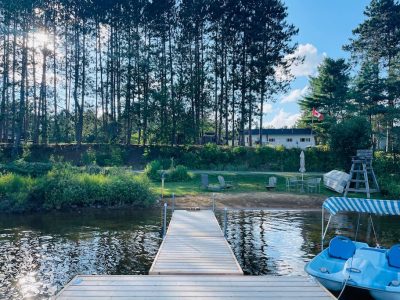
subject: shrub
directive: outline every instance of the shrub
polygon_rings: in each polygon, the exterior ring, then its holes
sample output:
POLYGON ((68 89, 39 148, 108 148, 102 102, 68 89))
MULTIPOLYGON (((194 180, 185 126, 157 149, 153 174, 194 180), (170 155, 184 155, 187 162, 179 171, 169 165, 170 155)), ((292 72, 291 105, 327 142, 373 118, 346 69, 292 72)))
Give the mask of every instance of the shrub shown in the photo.
POLYGON ((56 209, 74 206, 113 205, 139 205, 146 206, 152 203, 154 199, 153 195, 150 191, 148 182, 144 179, 131 173, 122 171, 117 175, 111 175, 79 173, 68 167, 58 168, 53 170, 46 176, 42 178, 36 191, 37 195, 42 196, 45 200, 43 206, 47 209, 56 209))
POLYGON ((106 165, 113 166, 118 166, 122 165, 124 161, 123 156, 123 151, 118 147, 111 147, 111 149, 110 158, 105 161, 106 165))
POLYGON ((165 170, 164 168, 166 161, 154 160, 147 164, 144 171, 145 175, 150 179, 154 181, 160 181, 161 179, 163 169, 165 173, 165 181, 173 182, 186 181, 190 179, 191 177, 186 166, 180 165, 174 166, 174 161, 172 158, 170 161, 170 165, 169 169, 165 170))
POLYGON ((188 172, 188 168, 182 165, 178 165, 174 168, 172 168, 168 170, 167 177, 167 181, 176 182, 186 181, 190 179, 191 178, 188 172))
POLYGON ((91 165, 96 163, 96 153, 93 148, 90 147, 83 153, 82 158, 82 162, 86 165, 91 165))
POLYGON ((44 175, 50 171, 52 167, 52 163, 32 162, 28 162, 21 160, 17 160, 5 165, 0 165, 0 171, 4 173, 5 172, 9 172, 21 175, 31 176, 36 177, 44 175))
POLYGON ((149 162, 146 166, 144 170, 145 175, 150 179, 156 181, 156 180, 160 180, 161 177, 160 172, 163 169, 162 166, 161 162, 159 160, 155 160, 150 162, 149 162))
POLYGON ((30 194, 35 181, 33 178, 10 173, 0 176, 0 211, 12 211, 19 212, 25 210, 25 208, 29 206, 30 194))
POLYGON ((56 166, 49 172, 45 175, 35 179, 35 178, 13 174, 7 174, 0 176, 0 211, 11 211, 20 212, 29 210, 54 209, 100 205, 124 205, 147 206, 153 203, 155 199, 150 189, 148 179, 144 176, 135 175, 130 172, 120 170, 118 174, 115 172, 109 175, 101 174, 91 174, 83 172, 67 164, 60 165, 56 166))
POLYGON ((399 186, 400 179, 400 175, 390 174, 386 174, 388 175, 382 175, 378 177, 378 182, 380 186, 381 192, 385 197, 390 198, 395 200, 400 198, 400 184, 399 186))
POLYGON ((91 165, 86 165, 85 168, 85 172, 89 174, 104 174, 106 173, 104 169, 101 167, 95 164, 89 164, 91 165))

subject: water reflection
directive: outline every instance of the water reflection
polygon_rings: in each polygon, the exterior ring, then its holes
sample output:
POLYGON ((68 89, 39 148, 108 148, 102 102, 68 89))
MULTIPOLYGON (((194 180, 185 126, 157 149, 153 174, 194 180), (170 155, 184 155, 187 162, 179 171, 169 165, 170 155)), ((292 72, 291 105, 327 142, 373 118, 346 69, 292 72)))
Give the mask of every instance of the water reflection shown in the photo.
MULTIPOLYGON (((57 213, 26 216, 0 216, 0 299, 19 299, 24 298, 47 299, 54 294, 77 274, 147 274, 161 242, 160 235, 160 210, 135 211, 131 210, 118 210, 112 211, 90 210, 80 213, 57 213)), ((228 215, 228 239, 238 260, 246 274, 261 275, 265 274, 282 275, 304 275, 303 266, 320 251, 321 217, 320 211, 230 211, 228 215)), ((387 247, 399 242, 400 232, 400 223, 397 217, 374 218, 380 244, 387 247)), ((328 231, 327 241, 335 234, 342 234, 353 238, 355 230, 356 215, 339 215, 332 220, 332 230, 328 231)), ((357 240, 366 241, 373 245, 375 241, 367 225, 367 217, 363 216, 357 240)), ((222 214, 217 211, 217 216, 222 226, 222 214)))
MULTIPOLYGON (((304 275, 304 265, 320 252, 321 242, 321 211, 230 211, 228 215, 228 223, 227 238, 231 245, 235 254, 245 273, 259 275, 263 274, 284 275, 304 275)), ((388 247, 399 242, 400 234, 400 223, 397 217, 373 217, 375 227, 379 244, 384 247, 388 247)), ((334 235, 344 235, 354 239, 357 220, 357 215, 347 214, 340 214, 333 218, 326 238, 327 244, 334 235)), ((357 240, 366 242, 373 246, 377 243, 371 231, 371 227, 368 223, 368 215, 360 217, 360 223, 357 240)), ((218 217, 222 226, 223 219, 220 213, 218 217)))
POLYGON ((24 217, 20 216, 3 216, 0 223, 0 298, 17 299, 33 297, 37 299, 47 299, 63 286, 77 274, 145 274, 149 269, 160 244, 159 228, 160 218, 158 211, 137 212, 133 211, 114 211, 106 213, 98 211, 89 212, 79 215, 67 213, 62 213, 24 217))

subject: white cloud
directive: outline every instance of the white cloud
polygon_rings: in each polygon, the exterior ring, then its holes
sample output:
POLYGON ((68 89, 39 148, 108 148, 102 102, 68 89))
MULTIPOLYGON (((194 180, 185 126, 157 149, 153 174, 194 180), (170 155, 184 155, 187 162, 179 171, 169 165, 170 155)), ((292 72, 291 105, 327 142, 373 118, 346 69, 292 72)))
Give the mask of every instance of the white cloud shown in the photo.
POLYGON ((268 103, 264 104, 263 110, 264 114, 267 114, 272 112, 273 111, 273 107, 272 104, 268 103))
POLYGON ((291 113, 287 112, 282 109, 280 109, 279 113, 270 121, 266 122, 265 126, 268 127, 278 128, 289 127, 293 127, 302 114, 298 113, 291 113))
POLYGON ((304 88, 300 89, 295 89, 293 90, 288 94, 282 97, 280 102, 283 103, 291 103, 296 102, 307 93, 309 87, 307 84, 304 88))
POLYGON ((305 44, 300 44, 296 50, 293 54, 286 57, 289 59, 295 57, 304 57, 304 62, 300 63, 293 64, 290 71, 293 76, 296 77, 315 75, 317 71, 318 66, 326 56, 326 53, 321 53, 323 54, 318 53, 318 49, 313 45, 309 43, 305 44))

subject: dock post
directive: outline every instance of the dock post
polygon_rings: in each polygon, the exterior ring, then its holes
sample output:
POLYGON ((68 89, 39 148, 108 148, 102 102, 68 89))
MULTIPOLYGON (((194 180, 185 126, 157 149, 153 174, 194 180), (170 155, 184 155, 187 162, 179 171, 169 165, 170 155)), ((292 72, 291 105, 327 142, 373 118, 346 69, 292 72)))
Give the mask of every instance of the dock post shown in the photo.
POLYGON ((225 206, 224 211, 224 236, 226 239, 227 235, 227 209, 225 206))
POLYGON ((175 204, 175 195, 176 194, 172 193, 172 212, 174 212, 175 204))
POLYGON ((166 234, 166 227, 167 211, 167 203, 164 203, 163 218, 163 239, 165 238, 166 234))
POLYGON ((215 193, 212 193, 212 211, 215 212, 215 193))

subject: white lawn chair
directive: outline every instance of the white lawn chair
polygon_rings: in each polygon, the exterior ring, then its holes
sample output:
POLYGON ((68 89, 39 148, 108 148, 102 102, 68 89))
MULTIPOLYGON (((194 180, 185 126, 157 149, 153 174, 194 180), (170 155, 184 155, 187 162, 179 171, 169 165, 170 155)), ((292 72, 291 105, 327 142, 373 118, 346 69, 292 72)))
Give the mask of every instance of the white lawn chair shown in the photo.
POLYGON ((201 187, 202 189, 206 189, 210 190, 219 191, 221 189, 219 185, 213 185, 209 184, 209 179, 208 174, 201 174, 201 187))
POLYGON ((313 192, 317 193, 316 192, 320 193, 320 188, 321 178, 311 178, 313 179, 309 179, 306 181, 307 191, 309 193, 313 192))
POLYGON ((290 192, 293 191, 297 191, 299 186, 298 187, 299 181, 297 177, 288 177, 290 178, 286 178, 286 190, 290 192))
POLYGON ((228 189, 233 187, 233 183, 229 181, 225 181, 224 177, 222 176, 218 176, 218 179, 220 186, 221 189, 228 189))
POLYGON ((266 189, 269 190, 276 188, 277 184, 277 178, 275 177, 269 177, 268 184, 267 182, 266 189))

